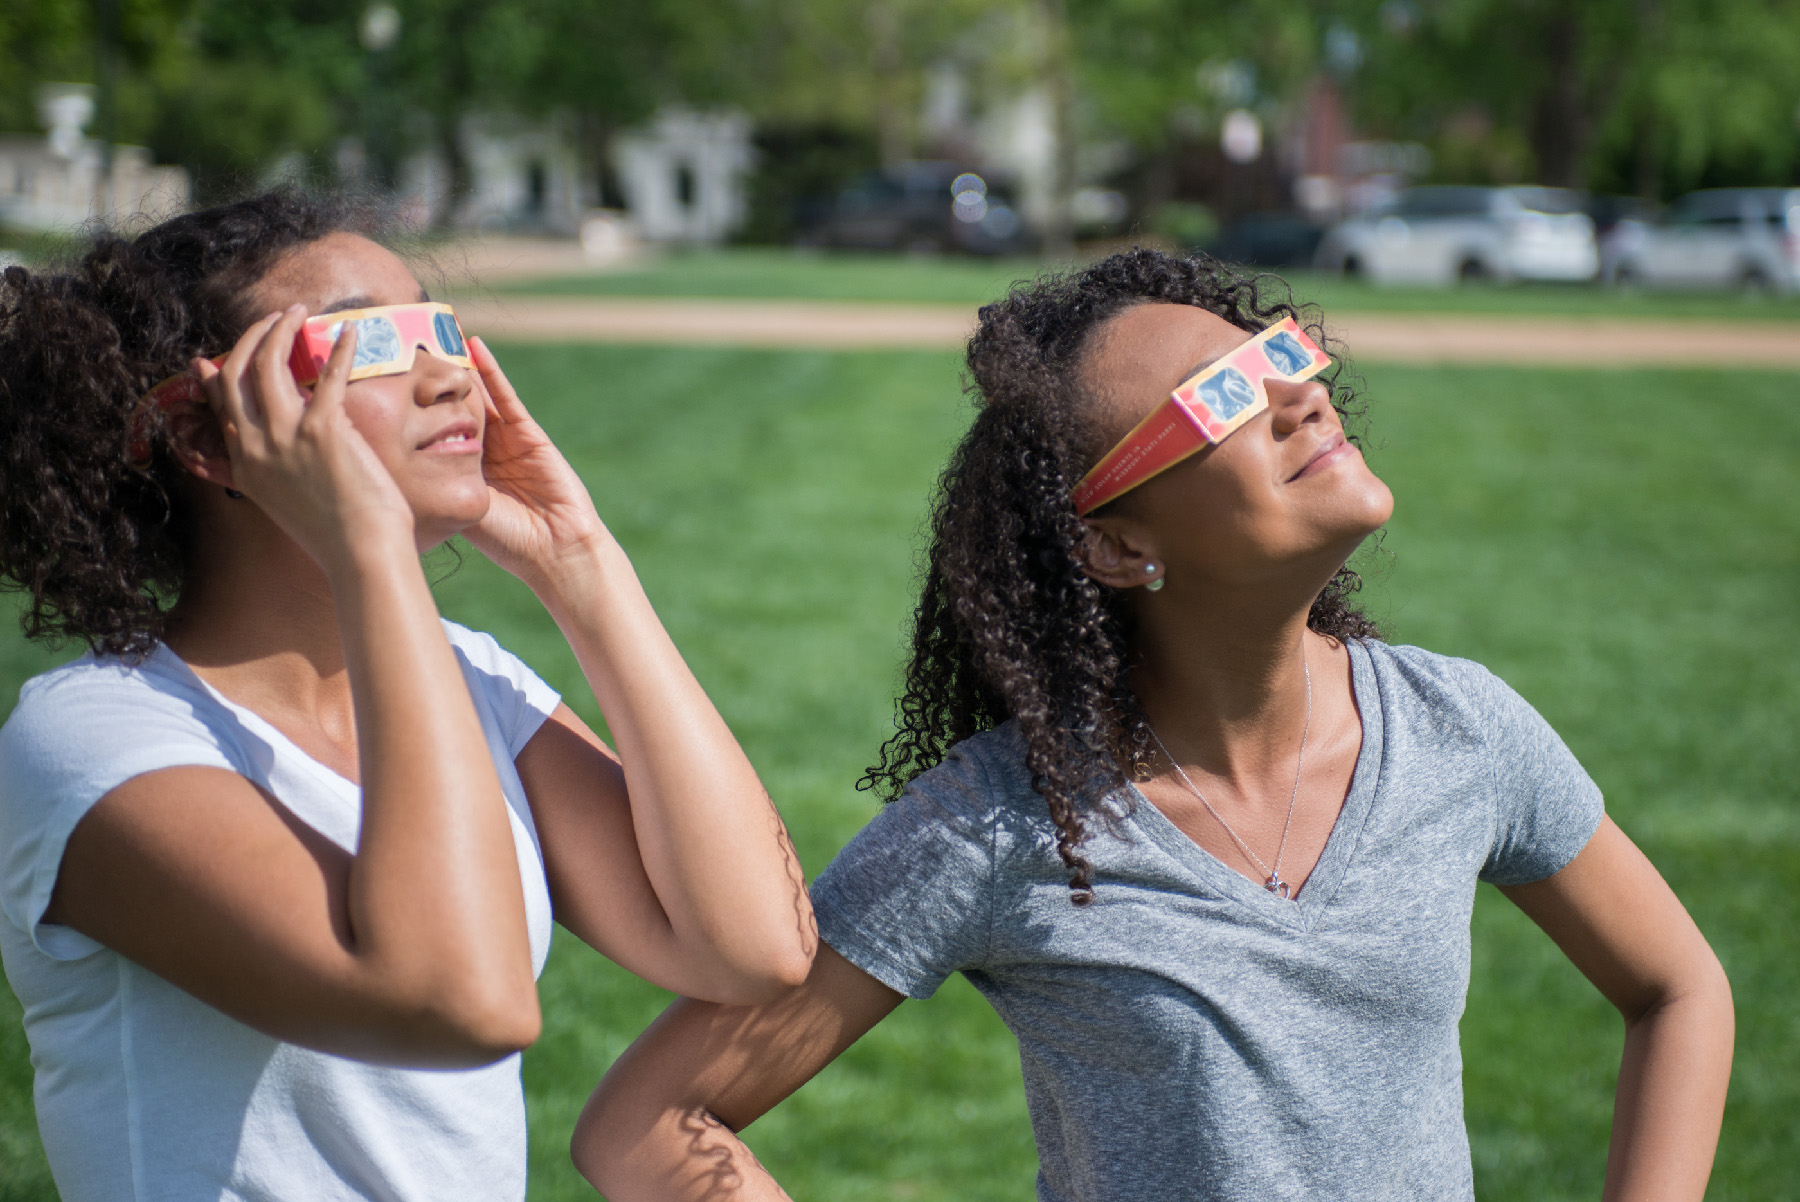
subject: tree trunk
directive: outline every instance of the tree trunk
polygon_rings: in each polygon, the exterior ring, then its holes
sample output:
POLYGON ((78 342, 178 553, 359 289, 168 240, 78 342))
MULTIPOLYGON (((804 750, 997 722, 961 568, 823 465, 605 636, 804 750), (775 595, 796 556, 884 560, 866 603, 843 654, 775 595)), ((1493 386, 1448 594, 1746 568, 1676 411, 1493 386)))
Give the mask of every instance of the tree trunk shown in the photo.
POLYGON ((1593 125, 1582 61, 1584 36, 1580 18, 1573 10, 1558 9, 1544 27, 1543 52, 1549 74, 1536 99, 1532 138, 1540 182, 1553 186, 1581 187, 1584 182, 1586 161, 1593 125))
POLYGON ((455 228, 459 206, 469 195, 472 187, 472 172, 460 138, 461 113, 451 111, 440 114, 438 122, 440 152, 443 156, 447 175, 446 189, 443 206, 433 217, 435 226, 442 231, 455 228))

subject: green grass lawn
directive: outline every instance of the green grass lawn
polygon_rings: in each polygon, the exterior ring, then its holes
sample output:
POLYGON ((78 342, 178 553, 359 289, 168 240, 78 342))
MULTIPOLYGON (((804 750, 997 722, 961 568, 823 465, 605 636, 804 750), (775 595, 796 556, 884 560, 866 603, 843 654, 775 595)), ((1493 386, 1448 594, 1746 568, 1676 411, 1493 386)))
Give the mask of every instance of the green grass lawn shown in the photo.
MULTIPOLYGON (((541 295, 766 298, 979 304, 995 298, 1014 280, 1035 275, 1046 264, 1030 259, 925 258, 843 252, 806 252, 775 248, 733 248, 724 250, 672 252, 627 270, 526 280, 504 284, 495 291, 541 295)), ((1315 272, 1286 272, 1299 298, 1323 304, 1328 311, 1353 311, 1590 316, 1655 319, 1800 320, 1800 297, 1760 297, 1729 293, 1669 292, 1620 292, 1591 285, 1485 285, 1446 289, 1383 287, 1315 272)))
MULTIPOLYGON (((1394 485, 1400 505, 1381 551, 1367 557, 1370 603, 1398 639, 1485 661, 1545 712, 1607 792, 1611 811, 1662 868, 1720 951, 1737 991, 1740 1045, 1713 1199, 1800 1199, 1791 1169, 1800 1108, 1799 805, 1800 650, 1789 632, 1800 587, 1800 414, 1793 375, 1374 368, 1366 372, 1374 402, 1372 464, 1394 485)), ((585 476, 675 635, 780 802, 811 874, 871 815, 873 802, 850 787, 887 729, 917 533, 934 474, 965 417, 952 355, 552 347, 500 349, 517 383, 585 476)), ((1028 1202, 1035 1165, 1012 1038, 960 977, 928 1003, 909 1003, 747 1137, 796 1198, 1028 1202)), ((1485 886, 1478 899, 1472 988, 1464 1029, 1468 1119, 1481 1198, 1533 1202, 1598 1197, 1620 1033, 1616 1017, 1541 934, 1485 886)), ((592 1083, 666 999, 560 934, 543 985, 546 1035, 526 1056, 536 1200, 592 1197, 566 1162, 566 1134, 592 1083)), ((446 613, 495 633, 596 719, 571 657, 526 591, 473 555, 438 588, 446 613)), ((29 1114, 29 1070, 14 1003, 0 991, 0 1201, 51 1197, 29 1114)), ((0 698, 54 657, 0 635, 0 698)))

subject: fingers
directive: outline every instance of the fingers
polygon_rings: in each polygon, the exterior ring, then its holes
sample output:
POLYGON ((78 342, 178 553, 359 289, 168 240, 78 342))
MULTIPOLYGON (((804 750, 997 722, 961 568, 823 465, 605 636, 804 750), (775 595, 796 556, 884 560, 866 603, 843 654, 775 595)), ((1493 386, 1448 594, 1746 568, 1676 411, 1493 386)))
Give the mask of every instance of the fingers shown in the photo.
POLYGON ((268 332, 280 318, 280 313, 272 313, 250 325, 218 368, 197 359, 193 367, 201 381, 203 393, 217 416, 233 460, 244 436, 252 430, 249 398, 244 383, 247 368, 268 332))
POLYGON ((254 384, 256 401, 262 412, 262 418, 270 430, 285 434, 297 425, 304 403, 289 366, 294 340, 307 315, 304 305, 295 304, 281 313, 274 324, 265 332, 252 361, 251 378, 254 384))
POLYGON ((342 406, 354 359, 357 340, 357 326, 353 323, 345 323, 336 341, 319 379, 313 387, 310 410, 319 421, 342 406))
POLYGON ((499 365, 497 360, 483 339, 475 335, 468 340, 480 378, 499 419, 507 425, 531 420, 528 412, 499 365))

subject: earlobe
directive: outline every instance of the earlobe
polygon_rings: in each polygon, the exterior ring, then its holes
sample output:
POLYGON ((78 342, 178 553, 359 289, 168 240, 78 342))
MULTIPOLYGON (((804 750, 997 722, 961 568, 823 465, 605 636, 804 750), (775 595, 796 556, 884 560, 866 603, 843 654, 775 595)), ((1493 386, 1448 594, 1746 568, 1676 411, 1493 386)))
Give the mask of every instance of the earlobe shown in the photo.
POLYGON ((1086 522, 1087 535, 1080 548, 1080 556, 1084 572, 1097 583, 1116 589, 1130 588, 1148 585, 1153 590, 1161 585, 1162 573, 1160 562, 1149 548, 1139 545, 1136 538, 1099 523, 1086 522))

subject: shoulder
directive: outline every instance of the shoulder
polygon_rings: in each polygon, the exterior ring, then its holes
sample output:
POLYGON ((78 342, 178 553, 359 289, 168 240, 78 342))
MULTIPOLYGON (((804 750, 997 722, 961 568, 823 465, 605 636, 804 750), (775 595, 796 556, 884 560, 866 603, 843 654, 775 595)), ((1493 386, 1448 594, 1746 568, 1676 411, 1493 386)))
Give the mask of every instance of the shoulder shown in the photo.
MULTIPOLYGON (((257 742, 173 654, 161 649, 138 665, 86 657, 28 681, 0 734, 0 909, 34 940, 59 870, 63 849, 74 827, 99 799, 132 778, 167 768, 200 766, 253 775, 257 742)), ((92 948, 77 940, 56 953, 83 954, 92 948)))
POLYGON ((473 630, 446 619, 441 622, 447 638, 458 657, 473 698, 494 716, 511 756, 515 758, 560 703, 562 697, 520 658, 505 649, 492 635, 473 630))
POLYGON ((440 619, 447 639, 462 661, 477 670, 497 675, 508 676, 531 671, 521 659, 505 649, 493 635, 474 630, 448 619, 440 619))
POLYGON ((1440 696, 1449 701, 1463 700, 1499 681, 1492 672, 1476 661, 1435 652, 1412 645, 1394 645, 1372 640, 1360 640, 1353 645, 1368 655, 1372 665, 1387 679, 1401 681, 1411 690, 1423 696, 1440 696))
POLYGON ((813 885, 812 896, 822 938, 849 961, 888 986, 912 997, 928 997, 950 973, 983 963, 990 942, 999 824, 1013 799, 1014 763, 1022 767, 1023 757, 1011 728, 1005 727, 959 742, 938 765, 913 780, 898 799, 887 805, 842 849, 813 885))
POLYGON ((969 833, 992 831, 997 825, 1010 825, 1031 810, 1031 802, 1038 799, 1027 770, 1025 741, 1014 723, 1010 722, 968 738, 953 746, 939 764, 917 776, 889 809, 898 809, 909 821, 941 823, 969 833))
POLYGON ((139 664, 126 664, 116 659, 86 656, 25 682, 17 705, 0 731, 0 763, 11 763, 56 749, 101 758, 123 753, 136 745, 186 736, 208 743, 218 742, 220 706, 203 685, 161 649, 139 664))
POLYGON ((1473 660, 1441 654, 1411 645, 1393 645, 1367 640, 1353 645, 1365 653, 1375 674, 1385 707, 1392 711, 1410 712, 1428 716, 1438 727, 1462 727, 1478 735, 1499 711, 1525 704, 1515 691, 1485 666, 1473 660))

